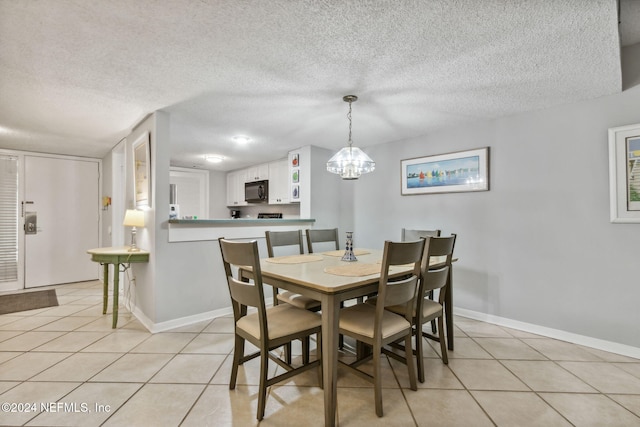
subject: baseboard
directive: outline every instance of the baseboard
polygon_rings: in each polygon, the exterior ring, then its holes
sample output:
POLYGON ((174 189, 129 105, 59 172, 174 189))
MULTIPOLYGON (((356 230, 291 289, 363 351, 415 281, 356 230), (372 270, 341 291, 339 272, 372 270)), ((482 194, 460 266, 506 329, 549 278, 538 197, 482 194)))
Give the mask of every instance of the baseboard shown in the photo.
MULTIPOLYGON (((150 319, 136 306, 132 304, 132 314, 152 333, 157 333, 191 325, 197 323, 233 314, 232 307, 227 307, 220 309, 175 319, 163 322, 155 323, 150 319)), ((265 298, 265 305, 269 307, 272 303, 272 298, 265 298)), ((130 304, 130 299, 126 302, 130 304)))
POLYGON ((640 348, 603 340, 555 329, 518 321, 475 311, 459 308, 454 306, 454 315, 464 317, 514 329, 564 341, 592 348, 633 358, 640 359, 640 348))

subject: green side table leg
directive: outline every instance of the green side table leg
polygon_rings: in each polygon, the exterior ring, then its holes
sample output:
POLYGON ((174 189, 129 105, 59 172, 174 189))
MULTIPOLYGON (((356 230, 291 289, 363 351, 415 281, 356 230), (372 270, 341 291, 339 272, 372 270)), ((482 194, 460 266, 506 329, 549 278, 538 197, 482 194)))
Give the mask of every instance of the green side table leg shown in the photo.
POLYGON ((107 310, 108 300, 108 284, 109 264, 104 262, 103 267, 103 314, 106 314, 107 310))
POLYGON ((117 326, 118 317, 119 295, 119 270, 120 264, 114 264, 114 278, 113 311, 113 318, 112 327, 114 330, 117 326))

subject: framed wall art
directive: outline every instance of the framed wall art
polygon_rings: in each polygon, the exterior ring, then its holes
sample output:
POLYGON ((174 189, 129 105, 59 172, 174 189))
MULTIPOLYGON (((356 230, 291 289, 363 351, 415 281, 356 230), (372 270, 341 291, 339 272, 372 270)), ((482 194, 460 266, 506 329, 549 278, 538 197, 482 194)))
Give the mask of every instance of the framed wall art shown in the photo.
POLYGON ((489 191, 489 147, 476 149, 409 159, 401 161, 401 195, 409 195, 458 192, 489 191))
POLYGON ((626 126, 609 129, 609 159, 610 193, 610 222, 615 223, 640 223, 640 124, 626 126))
POLYGON ((145 132, 132 144, 133 152, 133 163, 134 185, 135 204, 136 208, 147 207, 151 207, 150 157, 150 144, 149 133, 145 132))

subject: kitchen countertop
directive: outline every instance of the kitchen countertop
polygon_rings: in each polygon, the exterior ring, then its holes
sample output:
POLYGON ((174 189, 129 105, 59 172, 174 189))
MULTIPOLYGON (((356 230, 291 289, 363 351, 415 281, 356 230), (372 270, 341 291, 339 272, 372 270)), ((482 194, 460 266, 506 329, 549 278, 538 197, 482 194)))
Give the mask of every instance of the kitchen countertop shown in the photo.
POLYGON ((168 224, 206 225, 210 225, 214 226, 218 225, 225 226, 236 225, 243 226, 252 225, 250 226, 259 225, 275 224, 296 223, 311 223, 315 222, 315 219, 285 218, 272 219, 272 218, 259 219, 255 218, 242 218, 234 219, 228 218, 230 219, 170 219, 168 224))

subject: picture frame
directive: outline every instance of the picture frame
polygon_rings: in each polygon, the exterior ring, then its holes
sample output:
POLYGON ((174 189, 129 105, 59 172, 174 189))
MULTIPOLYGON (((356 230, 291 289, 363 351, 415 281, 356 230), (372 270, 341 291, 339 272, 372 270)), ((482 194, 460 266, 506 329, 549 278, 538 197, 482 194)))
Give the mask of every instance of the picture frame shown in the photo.
POLYGON ((462 192, 489 191, 489 146, 475 149, 401 160, 401 195, 408 195, 431 194, 462 192))
POLYGON ((149 132, 145 132, 132 144, 133 156, 134 198, 136 208, 140 208, 151 207, 151 176, 150 159, 151 157, 149 132))
POLYGON ((610 188, 610 222, 615 223, 640 223, 640 124, 624 126, 608 129, 609 145, 609 166, 610 188))

